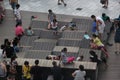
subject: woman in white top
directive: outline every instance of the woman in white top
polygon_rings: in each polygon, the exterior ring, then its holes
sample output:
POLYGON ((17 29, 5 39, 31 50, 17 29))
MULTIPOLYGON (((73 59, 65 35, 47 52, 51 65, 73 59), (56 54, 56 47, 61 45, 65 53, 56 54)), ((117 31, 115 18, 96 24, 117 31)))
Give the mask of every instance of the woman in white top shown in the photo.
POLYGON ((79 70, 74 71, 72 74, 72 75, 74 78, 74 80, 85 80, 86 71, 85 73, 84 68, 84 67, 85 66, 81 65, 79 66, 79 70))

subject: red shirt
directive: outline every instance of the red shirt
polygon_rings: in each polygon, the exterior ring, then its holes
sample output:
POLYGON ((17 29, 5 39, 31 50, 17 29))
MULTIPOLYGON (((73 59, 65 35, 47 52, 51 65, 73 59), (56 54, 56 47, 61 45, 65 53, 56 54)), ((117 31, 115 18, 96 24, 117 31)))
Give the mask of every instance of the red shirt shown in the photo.
POLYGON ((18 35, 22 35, 24 31, 22 27, 23 26, 17 26, 15 29, 15 35, 18 36, 18 35))

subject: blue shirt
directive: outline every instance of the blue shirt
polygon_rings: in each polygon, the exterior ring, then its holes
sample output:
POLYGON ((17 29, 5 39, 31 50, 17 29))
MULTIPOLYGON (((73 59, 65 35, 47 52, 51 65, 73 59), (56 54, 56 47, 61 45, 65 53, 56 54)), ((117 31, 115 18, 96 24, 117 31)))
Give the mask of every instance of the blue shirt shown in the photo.
POLYGON ((93 33, 96 32, 96 27, 97 25, 95 21, 94 21, 92 25, 92 31, 93 33))

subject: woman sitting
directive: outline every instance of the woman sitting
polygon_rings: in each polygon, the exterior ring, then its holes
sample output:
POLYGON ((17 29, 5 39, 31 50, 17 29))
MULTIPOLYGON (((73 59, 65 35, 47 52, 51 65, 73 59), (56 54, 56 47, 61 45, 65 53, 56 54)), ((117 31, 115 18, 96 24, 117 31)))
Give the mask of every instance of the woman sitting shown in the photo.
POLYGON ((54 30, 54 34, 57 35, 58 23, 56 19, 53 19, 53 22, 49 23, 48 25, 48 29, 54 30))

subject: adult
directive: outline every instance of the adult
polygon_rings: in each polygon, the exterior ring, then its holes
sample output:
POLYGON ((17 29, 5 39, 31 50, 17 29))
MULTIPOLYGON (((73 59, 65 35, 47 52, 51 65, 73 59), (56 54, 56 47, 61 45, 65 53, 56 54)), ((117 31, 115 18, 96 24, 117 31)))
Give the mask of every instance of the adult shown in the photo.
POLYGON ((102 19, 105 21, 109 21, 110 23, 110 17, 108 16, 104 13, 102 13, 102 19))
POLYGON ((57 35, 58 25, 58 23, 56 19, 53 19, 53 23, 52 21, 48 26, 48 29, 54 30, 54 34, 57 35))
POLYGON ((95 51, 91 50, 89 52, 91 56, 90 55, 90 59, 92 62, 96 62, 98 65, 102 62, 101 61, 98 57, 95 51))
POLYGON ((18 66, 17 60, 16 62, 14 57, 10 59, 12 60, 11 61, 9 69, 9 75, 13 76, 16 80, 17 78, 17 72, 18 74, 17 69, 17 64, 18 66))
POLYGON ((108 5, 109 1, 108 0, 104 0, 103 7, 104 8, 106 8, 104 9, 108 8, 108 5))
POLYGON ((21 24, 19 23, 16 24, 15 32, 16 38, 17 36, 20 40, 23 34, 24 34, 24 30, 21 24))
POLYGON ((16 23, 18 23, 22 24, 22 17, 20 11, 20 6, 21 5, 17 4, 15 10, 14 8, 14 13, 16 21, 16 23))
POLYGON ((3 48, 4 50, 4 45, 1 45, 0 54, 0 58, 3 58, 4 57, 3 48))
POLYGON ((42 70, 40 66, 39 65, 39 60, 35 60, 35 66, 32 66, 30 71, 31 75, 33 78, 33 80, 42 80, 42 70))
POLYGON ((116 30, 114 39, 115 43, 115 53, 118 54, 119 53, 120 55, 120 21, 118 24, 118 28, 116 30))
POLYGON ((6 47, 3 52, 6 56, 8 58, 12 58, 14 55, 14 48, 12 47, 10 42, 8 42, 6 47))
POLYGON ((95 15, 91 15, 91 18, 95 21, 96 19, 96 28, 99 34, 99 37, 101 40, 102 36, 103 32, 104 33, 105 24, 101 17, 96 17, 95 15))
POLYGON ((63 1, 65 0, 58 0, 58 5, 62 5, 60 4, 63 3, 65 7, 66 6, 68 5, 63 1))
POLYGON ((105 56, 108 57, 108 52, 104 45, 98 37, 98 35, 97 37, 94 33, 92 36, 92 38, 93 42, 91 44, 90 42, 91 48, 95 49, 99 49, 104 52, 105 56))
POLYGON ((79 66, 79 70, 74 71, 72 74, 72 75, 74 78, 74 80, 85 80, 86 72, 84 71, 84 67, 85 66, 81 65, 79 66))
POLYGON ((15 53, 18 52, 19 52, 19 47, 18 46, 19 42, 19 38, 17 37, 15 37, 12 42, 12 43, 15 53))
POLYGON ((9 0, 9 2, 13 10, 14 10, 17 4, 18 4, 18 0, 9 0))
POLYGON ((53 68, 52 66, 51 70, 53 77, 54 80, 61 80, 62 76, 62 72, 60 67, 59 67, 55 61, 52 62, 53 68))
MULTIPOLYGON (((48 21, 50 25, 52 21, 53 22, 54 19, 56 19, 56 16, 50 8, 48 11, 49 12, 48 15, 48 21)), ((49 28, 48 27, 48 29, 49 29, 49 28)))
POLYGON ((22 65, 23 76, 24 80, 30 80, 31 79, 30 68, 31 68, 28 61, 25 61, 23 67, 22 65))
POLYGON ((68 57, 66 56, 67 52, 67 48, 63 48, 61 53, 61 57, 60 58, 62 59, 59 59, 63 62, 61 63, 65 63, 63 64, 74 62, 72 61, 76 58, 72 57, 68 57))
POLYGON ((0 62, 0 80, 6 80, 6 76, 7 72, 6 64, 4 62, 0 62))

